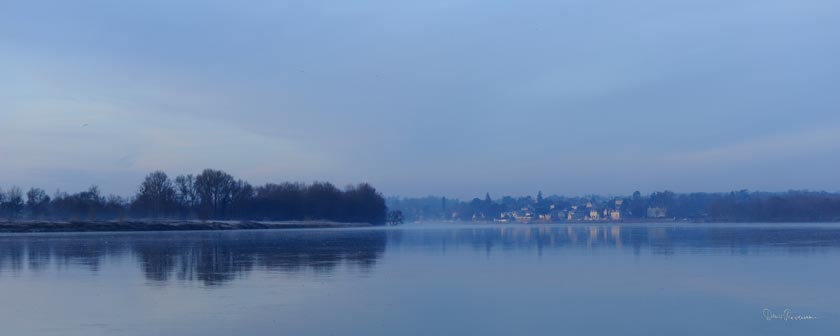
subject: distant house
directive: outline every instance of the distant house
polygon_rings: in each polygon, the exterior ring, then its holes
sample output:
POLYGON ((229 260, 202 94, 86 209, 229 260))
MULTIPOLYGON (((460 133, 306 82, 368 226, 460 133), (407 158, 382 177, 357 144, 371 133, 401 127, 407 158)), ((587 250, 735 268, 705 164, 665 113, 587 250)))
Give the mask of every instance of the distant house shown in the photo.
POLYGON ((494 219, 494 221, 499 222, 506 222, 513 221, 515 220, 514 216, 514 212, 501 212, 498 218, 494 219))
POLYGON ((533 214, 529 211, 525 210, 527 208, 523 208, 523 210, 512 212, 511 214, 516 221, 525 222, 529 222, 533 218, 533 214))
POLYGON ((646 214, 648 218, 663 218, 667 217, 667 209, 663 207, 649 207, 646 214))
POLYGON ((621 216, 620 211, 616 210, 612 210, 611 212, 610 210, 610 220, 618 221, 621 220, 621 216))
POLYGON ((568 221, 580 221, 587 220, 588 218, 583 211, 575 211, 574 210, 567 212, 567 213, 566 217, 568 221))
POLYGON ((589 211, 589 217, 588 215, 589 220, 594 220, 592 221, 600 220, 600 215, 598 211, 594 209, 593 209, 589 211))

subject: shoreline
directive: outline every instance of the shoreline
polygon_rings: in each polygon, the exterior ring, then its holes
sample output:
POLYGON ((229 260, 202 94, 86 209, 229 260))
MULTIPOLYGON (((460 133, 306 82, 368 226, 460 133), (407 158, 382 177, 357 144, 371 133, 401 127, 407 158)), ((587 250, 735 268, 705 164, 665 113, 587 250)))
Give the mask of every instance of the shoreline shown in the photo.
POLYGON ((34 221, 0 222, 0 233, 75 232, 136 232, 159 231, 212 231, 235 230, 286 229, 327 228, 343 228, 372 227, 372 224, 364 223, 345 223, 325 221, 216 221, 170 220, 153 221, 135 220, 126 220, 124 221, 34 221))
MULTIPOLYGON (((377 227, 368 223, 348 223, 325 221, 230 221, 217 220, 211 221, 189 220, 140 220, 108 221, 45 221, 25 220, 27 221, 8 222, 0 221, 0 234, 11 233, 49 233, 72 232, 122 232, 209 231, 252 230, 313 229, 324 228, 354 228, 377 227)), ((662 224, 666 223, 675 224, 750 224, 754 223, 773 224, 793 224, 840 223, 831 221, 813 222, 746 222, 724 221, 719 222, 666 219, 648 220, 594 221, 523 222, 519 221, 502 222, 498 221, 439 221, 440 223, 484 225, 489 224, 501 224, 531 226, 538 225, 567 224, 662 224)), ((414 224, 421 224, 430 222, 407 222, 414 224)))
POLYGON ((612 221, 548 221, 460 221, 456 220, 452 221, 414 221, 405 223, 420 224, 433 222, 460 224, 469 224, 484 225, 488 224, 533 226, 538 225, 582 224, 596 225, 599 224, 605 225, 610 224, 614 225, 629 224, 666 224, 670 223, 677 224, 721 224, 725 225, 730 224, 836 224, 840 225, 840 220, 796 221, 744 221, 726 220, 716 221, 664 218, 666 219, 639 219, 612 221))

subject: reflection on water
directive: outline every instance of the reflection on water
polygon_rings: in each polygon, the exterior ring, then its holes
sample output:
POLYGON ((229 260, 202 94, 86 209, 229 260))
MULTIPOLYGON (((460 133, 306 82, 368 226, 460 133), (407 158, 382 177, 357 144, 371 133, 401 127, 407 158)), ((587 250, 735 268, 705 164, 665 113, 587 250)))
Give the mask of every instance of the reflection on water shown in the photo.
POLYGON ((106 259, 134 258, 148 280, 162 282, 172 279, 198 281, 206 285, 218 285, 235 279, 256 269, 289 272, 311 270, 317 272, 329 272, 342 263, 365 271, 372 267, 385 248, 386 239, 385 232, 372 230, 297 230, 293 232, 261 231, 211 232, 100 234, 51 234, 18 236, 10 235, 0 237, 0 271, 19 271, 25 268, 32 271, 42 270, 52 265, 59 268, 74 267, 84 267, 95 273, 106 259))
POLYGON ((702 224, 646 225, 592 225, 570 224, 541 226, 511 225, 491 227, 461 227, 455 230, 444 227, 434 230, 403 231, 401 235, 406 237, 396 240, 389 236, 389 244, 402 244, 427 245, 436 243, 457 246, 467 245, 488 251, 498 250, 545 249, 567 249, 589 251, 616 249, 630 249, 637 255, 646 251, 655 255, 683 254, 758 253, 782 253, 801 254, 818 253, 827 249, 840 247, 840 227, 827 225, 819 226, 795 225, 727 225, 723 224, 707 225, 702 224))
POLYGON ((840 259, 840 225, 726 225, 669 223, 609 225, 420 224, 386 228, 205 232, 37 234, 0 235, 0 323, 3 335, 407 335, 598 335, 621 334, 656 335, 834 335, 840 328, 840 314, 837 264, 840 259), (762 316, 763 309, 819 316, 816 321, 765 321, 762 316))
POLYGON ((24 270, 38 272, 50 268, 84 268, 95 274, 106 260, 133 260, 151 283, 174 280, 196 281, 209 286, 227 283, 256 270, 290 273, 307 271, 329 273, 340 265, 355 267, 364 272, 370 272, 388 247, 432 249, 443 248, 466 248, 487 253, 498 251, 536 250, 541 254, 547 251, 564 251, 597 252, 603 250, 627 251, 637 255, 647 253, 654 255, 693 254, 800 254, 822 253, 840 247, 840 228, 833 226, 775 225, 762 226, 752 225, 583 225, 579 224, 538 226, 520 225, 413 225, 397 228, 217 232, 54 234, 0 235, 0 275, 24 270))

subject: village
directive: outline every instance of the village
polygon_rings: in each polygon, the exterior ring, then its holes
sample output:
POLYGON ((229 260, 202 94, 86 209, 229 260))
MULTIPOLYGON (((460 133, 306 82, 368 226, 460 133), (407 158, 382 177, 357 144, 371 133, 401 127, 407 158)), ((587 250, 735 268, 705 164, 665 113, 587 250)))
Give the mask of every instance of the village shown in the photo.
MULTIPOLYGON (((623 221, 627 216, 627 209, 622 210, 625 199, 614 199, 609 202, 605 202, 601 204, 594 203, 590 201, 583 204, 573 204, 566 207, 562 208, 554 204, 549 205, 549 213, 539 214, 534 206, 527 206, 515 211, 508 211, 500 213, 493 221, 498 222, 521 222, 525 223, 534 222, 595 222, 599 221, 610 222, 623 221)), ((647 207, 645 215, 646 218, 667 218, 667 209, 663 207, 647 207)), ((482 220, 481 215, 474 216, 473 220, 482 220)))

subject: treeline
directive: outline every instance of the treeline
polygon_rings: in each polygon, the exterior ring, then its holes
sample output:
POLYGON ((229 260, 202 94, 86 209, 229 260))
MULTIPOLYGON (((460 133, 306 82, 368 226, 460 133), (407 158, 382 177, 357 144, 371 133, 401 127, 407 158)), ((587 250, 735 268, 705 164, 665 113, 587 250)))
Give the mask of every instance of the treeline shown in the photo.
POLYGON ((6 219, 59 220, 118 220, 131 218, 139 219, 262 220, 270 221, 315 220, 368 223, 380 225, 385 223, 387 210, 384 198, 368 183, 348 186, 342 190, 327 182, 303 183, 271 183, 256 187, 223 171, 207 169, 197 175, 180 175, 172 179, 162 171, 149 173, 140 184, 137 193, 128 199, 116 195, 103 196, 96 185, 85 191, 72 194, 58 191, 51 197, 43 189, 33 188, 24 193, 18 186, 5 191, 0 190, 0 209, 6 219))
POLYGON ((604 209, 619 211, 622 219, 671 218, 699 221, 727 222, 799 222, 840 221, 840 193, 793 191, 778 193, 741 191, 725 193, 676 193, 669 191, 655 192, 644 196, 638 191, 629 196, 617 197, 588 196, 584 197, 568 197, 553 195, 544 198, 540 192, 535 196, 491 198, 489 194, 482 199, 477 198, 467 201, 437 197, 409 198, 388 198, 388 208, 402 211, 407 221, 438 220, 494 220, 512 213, 533 215, 534 220, 549 214, 552 221, 563 221, 569 212, 581 213, 581 209, 592 209, 602 214, 604 209))
POLYGON ((645 214, 643 210, 652 207, 659 207, 666 211, 668 217, 719 222, 821 222, 840 221, 840 194, 836 193, 804 191, 791 191, 779 193, 763 192, 752 192, 743 190, 726 193, 696 193, 680 194, 668 191, 654 193, 647 197, 641 196, 638 192, 625 201, 627 213, 638 218, 643 218, 645 214))
POLYGON ((792 191, 784 194, 770 194, 764 193, 746 194, 745 192, 729 194, 710 203, 708 213, 710 217, 720 221, 756 221, 789 222, 801 221, 806 222, 840 221, 840 194, 833 193, 792 191))

